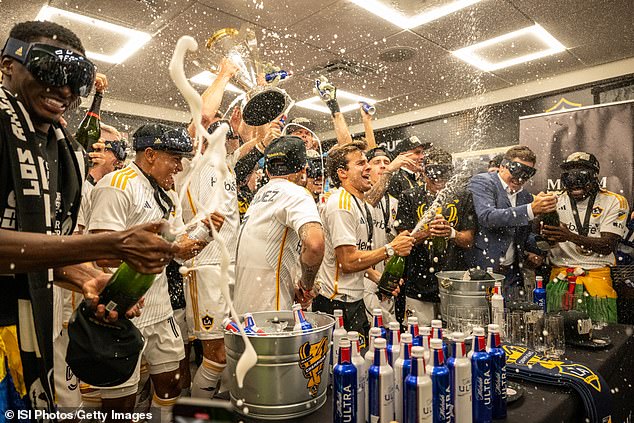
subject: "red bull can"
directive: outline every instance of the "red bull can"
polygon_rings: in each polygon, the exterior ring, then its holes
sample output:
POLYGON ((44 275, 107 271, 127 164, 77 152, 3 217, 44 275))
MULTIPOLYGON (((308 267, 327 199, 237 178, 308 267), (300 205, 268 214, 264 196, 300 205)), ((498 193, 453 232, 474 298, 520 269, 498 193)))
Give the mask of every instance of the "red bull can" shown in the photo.
POLYGON ((431 377, 426 373, 424 356, 424 349, 419 346, 414 346, 412 350, 411 368, 409 374, 405 380, 404 391, 404 407, 403 420, 396 420, 406 423, 433 422, 433 391, 431 377))
POLYGON ((394 420, 394 373, 392 368, 388 363, 387 359, 386 342, 385 338, 376 338, 374 341, 374 360, 368 371, 368 385, 369 421, 388 422, 394 420))

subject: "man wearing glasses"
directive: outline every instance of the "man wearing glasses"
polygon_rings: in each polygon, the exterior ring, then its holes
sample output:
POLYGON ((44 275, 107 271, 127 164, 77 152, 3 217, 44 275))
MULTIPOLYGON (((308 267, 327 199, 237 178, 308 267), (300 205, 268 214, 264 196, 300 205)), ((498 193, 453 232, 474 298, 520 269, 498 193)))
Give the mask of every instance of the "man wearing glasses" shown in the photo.
MULTIPOLYGON (((442 207, 442 215, 438 215, 428 226, 412 235, 416 240, 416 244, 406 262, 405 276, 406 284, 405 293, 406 297, 405 312, 398 306, 399 318, 414 316, 426 324, 431 320, 437 318, 438 312, 436 307, 440 300, 438 286, 435 273, 441 270, 461 270, 466 269, 463 258, 463 250, 472 246, 476 226, 472 200, 469 192, 461 186, 447 191, 437 207, 442 207), (434 258, 430 253, 429 242, 432 237, 445 237, 448 241, 446 251, 434 258)), ((400 223, 398 230, 412 230, 437 197, 438 193, 446 186, 454 171, 451 154, 439 148, 433 147, 426 152, 424 172, 425 185, 405 191, 400 195, 396 221, 400 223)))
POLYGON ((493 268, 496 273, 504 274, 506 282, 504 288, 505 296, 510 296, 524 285, 520 265, 525 257, 533 267, 541 265, 542 259, 531 235, 531 222, 536 216, 556 210, 557 197, 541 192, 535 196, 524 190, 523 186, 535 173, 536 156, 527 146, 517 146, 509 149, 505 154, 498 172, 484 173, 475 175, 468 186, 472 194, 479 227, 475 235, 474 248, 465 252, 465 257, 470 267, 493 268))

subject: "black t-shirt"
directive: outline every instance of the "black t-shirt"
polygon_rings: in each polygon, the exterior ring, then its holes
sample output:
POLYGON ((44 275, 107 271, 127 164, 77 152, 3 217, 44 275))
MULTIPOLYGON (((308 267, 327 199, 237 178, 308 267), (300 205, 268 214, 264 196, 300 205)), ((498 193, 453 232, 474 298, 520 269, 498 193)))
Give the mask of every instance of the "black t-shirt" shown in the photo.
MULTIPOLYGON (((17 225, 16 218, 16 201, 14 191, 13 177, 7 149, 7 144, 0 136, 0 229, 7 230, 16 230, 17 225)), ((0 275, 0 326, 17 325, 18 313, 18 298, 29 298, 27 281, 25 275, 0 275)), ((36 131, 36 141, 45 144, 47 148, 42 152, 47 156, 43 158, 50 163, 56 163, 58 154, 57 142, 53 134, 49 137, 45 134, 36 131)), ((49 167, 49 184, 58 184, 57 177, 57 167, 49 167)), ((51 196, 52 210, 55 210, 55 196, 51 196)))
MULTIPOLYGON (((406 295, 417 300, 439 302, 438 287, 435 273, 442 270, 464 270, 468 267, 464 264, 463 249, 456 247, 450 239, 448 247, 444 257, 439 257, 437 262, 430 260, 427 241, 415 245, 406 261, 405 277, 406 283, 406 295)), ((403 191, 399 199, 397 218, 399 225, 398 230, 412 230, 436 197, 421 187, 403 191)), ((462 231, 476 228, 476 217, 471 194, 465 190, 449 197, 443 206, 443 216, 456 231, 462 231)))
POLYGON ((399 169, 397 173, 393 175, 388 186, 387 191, 388 194, 395 198, 399 198, 399 197, 404 191, 418 187, 422 185, 422 182, 417 181, 415 174, 409 172, 403 169, 399 169))

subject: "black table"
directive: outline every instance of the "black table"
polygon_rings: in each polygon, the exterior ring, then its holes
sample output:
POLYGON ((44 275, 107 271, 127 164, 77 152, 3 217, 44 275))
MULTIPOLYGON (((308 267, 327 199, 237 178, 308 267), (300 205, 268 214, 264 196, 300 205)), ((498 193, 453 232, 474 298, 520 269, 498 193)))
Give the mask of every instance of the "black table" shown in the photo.
MULTIPOLYGON (((613 393, 613 404, 612 423, 625 422, 628 417, 632 415, 634 407, 634 339, 632 326, 618 325, 611 325, 596 333, 601 336, 608 336, 612 341, 612 346, 604 350, 584 350, 566 345, 565 358, 581 363, 600 373, 610 386, 613 393)), ((523 396, 515 402, 508 405, 507 419, 498 421, 525 423, 550 423, 565 422, 578 423, 586 421, 583 404, 577 393, 564 387, 534 384, 513 380, 512 374, 506 374, 509 379, 521 386, 524 391, 523 396)), ((332 399, 330 389, 325 405, 310 415, 294 420, 286 420, 284 422, 327 423, 332 421, 332 399)), ((242 421, 246 423, 259 421, 240 417, 235 421, 242 421)))

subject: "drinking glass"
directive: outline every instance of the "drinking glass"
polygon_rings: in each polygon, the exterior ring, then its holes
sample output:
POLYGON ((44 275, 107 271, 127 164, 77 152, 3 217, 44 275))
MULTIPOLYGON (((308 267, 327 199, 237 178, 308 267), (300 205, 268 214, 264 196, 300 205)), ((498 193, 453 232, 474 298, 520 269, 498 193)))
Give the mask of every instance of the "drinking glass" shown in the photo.
POLYGON ((564 322, 564 316, 557 314, 546 314, 544 318, 544 353, 547 358, 558 359, 564 355, 565 351, 564 322))
POLYGON ((544 339, 544 317, 542 316, 540 317, 526 320, 526 344, 528 348, 533 350, 539 353, 543 353, 545 348, 544 339))
POLYGON ((526 330, 525 315, 524 311, 518 310, 514 310, 507 313, 506 316, 507 317, 506 330, 508 342, 515 345, 526 346, 526 330))

